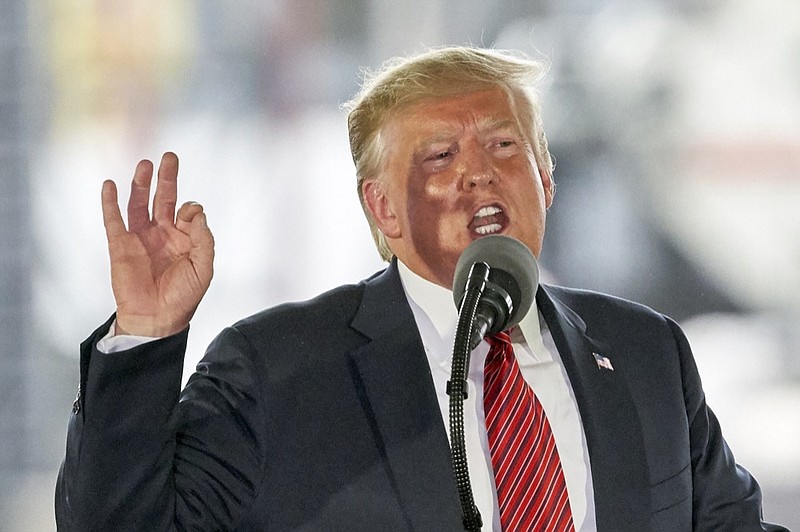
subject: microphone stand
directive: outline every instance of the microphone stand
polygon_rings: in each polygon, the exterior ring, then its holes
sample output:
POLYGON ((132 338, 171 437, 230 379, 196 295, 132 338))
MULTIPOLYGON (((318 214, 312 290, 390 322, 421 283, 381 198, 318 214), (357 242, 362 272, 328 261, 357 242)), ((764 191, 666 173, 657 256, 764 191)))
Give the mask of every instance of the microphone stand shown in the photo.
POLYGON ((452 461, 461 506, 464 528, 470 532, 480 532, 482 525, 482 519, 474 500, 469 475, 465 446, 463 404, 468 394, 468 372, 470 353, 473 347, 472 331, 478 304, 487 286, 490 268, 486 263, 478 262, 473 265, 459 311, 459 319, 454 344, 450 379, 447 384, 447 393, 449 397, 449 413, 452 461))

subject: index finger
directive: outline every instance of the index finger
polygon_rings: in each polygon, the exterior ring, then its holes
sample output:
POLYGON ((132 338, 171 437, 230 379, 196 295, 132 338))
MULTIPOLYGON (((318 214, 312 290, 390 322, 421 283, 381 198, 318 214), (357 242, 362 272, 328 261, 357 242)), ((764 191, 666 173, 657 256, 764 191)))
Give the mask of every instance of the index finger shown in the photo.
POLYGON ((110 241, 113 237, 125 233, 126 229, 123 221, 118 203, 116 186, 114 182, 110 180, 106 180, 103 184, 101 192, 103 220, 108 240, 110 241))

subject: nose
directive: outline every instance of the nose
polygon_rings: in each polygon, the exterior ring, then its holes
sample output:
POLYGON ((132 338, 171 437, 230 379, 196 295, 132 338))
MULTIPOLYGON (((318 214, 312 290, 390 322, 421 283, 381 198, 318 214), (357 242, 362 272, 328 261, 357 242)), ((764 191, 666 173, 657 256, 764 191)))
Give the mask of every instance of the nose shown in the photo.
POLYGON ((469 149, 462 150, 462 158, 460 172, 462 180, 462 185, 465 190, 469 190, 488 185, 492 183, 496 180, 496 176, 488 154, 481 147, 475 146, 470 146, 469 149))

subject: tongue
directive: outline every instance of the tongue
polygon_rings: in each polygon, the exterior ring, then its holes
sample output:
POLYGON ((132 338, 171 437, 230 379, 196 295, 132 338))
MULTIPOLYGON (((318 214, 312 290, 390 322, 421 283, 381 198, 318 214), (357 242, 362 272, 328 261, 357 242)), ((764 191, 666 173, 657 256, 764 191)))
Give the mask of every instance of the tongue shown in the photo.
POLYGON ((468 226, 470 230, 474 231, 476 228, 485 226, 493 224, 499 224, 502 226, 504 222, 504 218, 500 212, 496 214, 492 215, 473 218, 472 222, 468 226))

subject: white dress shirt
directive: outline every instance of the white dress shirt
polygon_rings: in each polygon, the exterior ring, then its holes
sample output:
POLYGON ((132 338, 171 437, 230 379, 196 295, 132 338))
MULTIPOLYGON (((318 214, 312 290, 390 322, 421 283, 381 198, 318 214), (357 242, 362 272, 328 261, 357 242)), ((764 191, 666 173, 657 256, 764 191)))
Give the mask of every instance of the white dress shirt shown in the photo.
MULTIPOLYGON (((593 490, 587 445, 575 397, 561 359, 545 322, 534 305, 512 334, 512 343, 523 377, 533 390, 544 408, 552 429, 563 468, 576 531, 587 532, 596 530, 593 490)), ((449 436, 449 397, 446 393, 446 384, 450 377, 453 345, 458 319, 458 315, 451 291, 425 280, 398 262, 402 283, 417 324, 431 369, 441 412, 449 436)), ((483 367, 489 349, 487 341, 482 341, 471 354, 468 373, 468 397, 464 404, 464 429, 469 473, 475 502, 483 518, 483 531, 500 531, 499 512, 486 430, 483 403, 483 367)))

